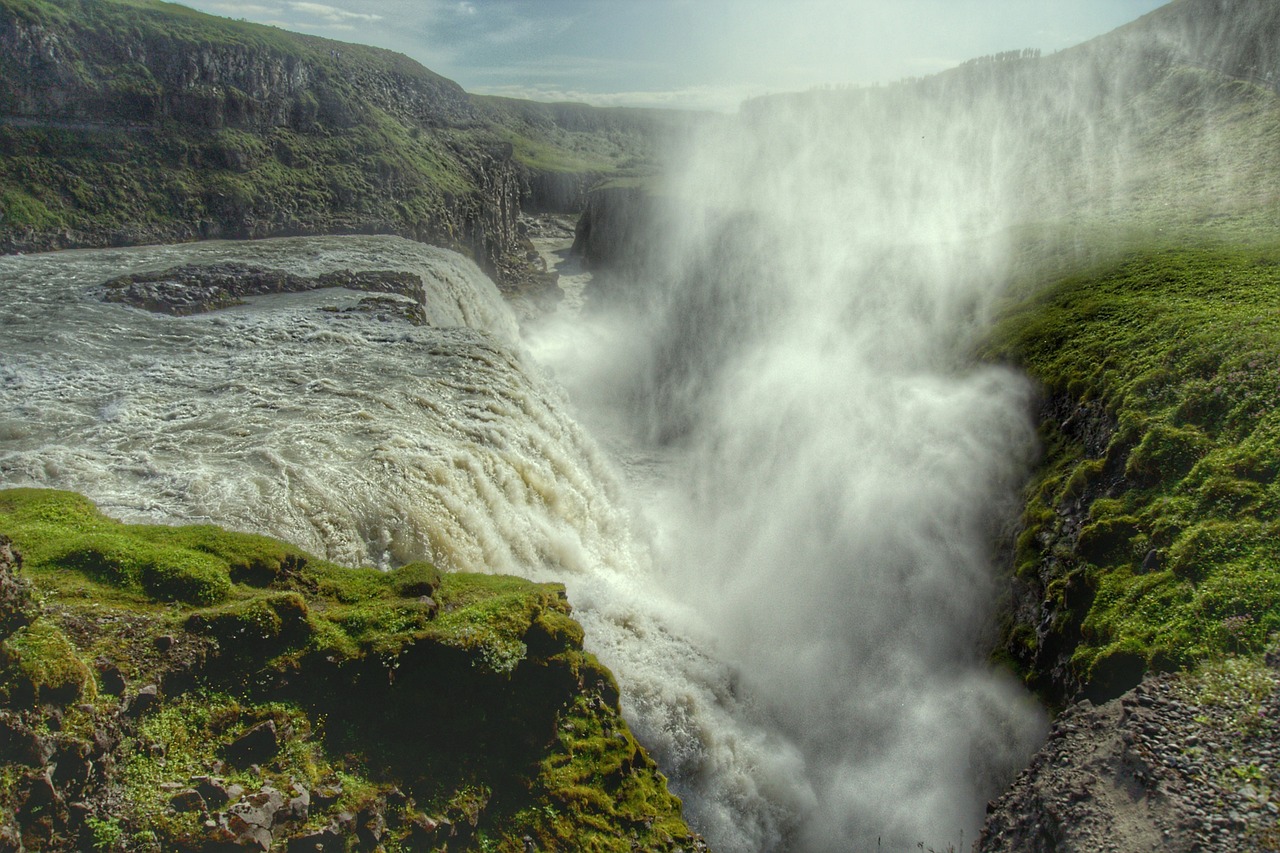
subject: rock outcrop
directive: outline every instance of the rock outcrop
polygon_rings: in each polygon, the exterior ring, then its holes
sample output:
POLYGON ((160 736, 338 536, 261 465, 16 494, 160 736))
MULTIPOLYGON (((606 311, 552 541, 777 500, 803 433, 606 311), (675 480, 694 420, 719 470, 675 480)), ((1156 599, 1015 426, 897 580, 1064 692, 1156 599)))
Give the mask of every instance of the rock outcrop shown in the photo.
POLYGON ((607 186, 593 190, 588 194, 585 207, 577 224, 575 238, 571 251, 581 256, 589 267, 620 267, 634 264, 643 258, 654 233, 656 199, 644 186, 607 186))
POLYGON ((235 263, 222 263, 207 266, 189 265, 158 271, 131 274, 104 282, 104 301, 124 304, 174 316, 189 316, 242 304, 245 297, 276 293, 296 293, 325 288, 338 288, 392 295, 366 298, 360 305, 369 310, 388 310, 416 325, 427 323, 424 308, 425 290, 422 280, 414 274, 401 271, 341 271, 308 277, 279 270, 257 268, 235 263))
POLYGON ((423 562, 388 571, 338 568, 279 542, 210 527, 131 527, 105 518, 86 500, 70 493, 11 488, 0 495, 0 551, 0 777, 0 851, 462 850, 500 844, 500 849, 705 850, 680 817, 680 804, 619 715, 617 683, 587 652, 561 586, 501 577, 442 573, 423 562))
POLYGON ((670 123, 654 111, 593 110, 584 106, 557 108, 472 98, 457 85, 399 54, 209 16, 164 3, 104 1, 91 4, 37 4, 0 0, 0 253, 207 239, 338 233, 389 233, 456 249, 470 256, 502 285, 546 284, 544 269, 521 229, 520 210, 578 209, 587 186, 599 177, 645 161, 670 123))

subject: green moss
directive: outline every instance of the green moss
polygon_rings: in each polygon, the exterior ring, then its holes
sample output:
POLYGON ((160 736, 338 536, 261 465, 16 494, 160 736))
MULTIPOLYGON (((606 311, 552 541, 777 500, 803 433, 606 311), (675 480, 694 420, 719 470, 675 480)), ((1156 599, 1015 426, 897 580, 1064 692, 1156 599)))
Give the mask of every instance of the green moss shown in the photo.
POLYGON ((523 830, 535 838, 540 849, 573 849, 624 852, 635 849, 665 849, 688 835, 680 815, 681 803, 666 790, 664 780, 647 756, 622 725, 615 710, 591 697, 580 697, 561 719, 559 739, 560 749, 542 762, 535 786, 543 805, 515 815, 523 830), (617 833, 618 826, 628 830, 623 836, 617 833))
POLYGON ((0 691, 12 706, 34 703, 68 704, 82 697, 91 700, 96 694, 96 685, 78 651, 58 625, 47 618, 38 618, 29 625, 21 628, 0 645, 0 691))
POLYGON ((1228 712, 1227 728, 1235 734, 1266 722, 1257 715, 1263 702, 1273 694, 1277 687, 1276 672, 1258 658, 1232 655, 1205 663, 1184 674, 1177 683, 1178 692, 1188 700, 1203 706, 1221 709, 1228 712))
POLYGON ((63 218, 51 212, 44 202, 20 189, 12 188, 0 192, 0 224, 10 226, 26 226, 36 228, 54 228, 63 224, 63 218))
POLYGON ((257 657, 268 657, 285 649, 304 645, 311 638, 313 631, 309 609, 303 597, 293 591, 250 598, 219 607, 195 612, 185 621, 189 630, 215 639, 225 651, 257 657))
MULTIPOLYGON (((200 693, 175 700, 143 718, 121 774, 125 809, 115 817, 135 830, 143 828, 155 833, 164 848, 199 846, 205 834, 200 813, 176 813, 168 802, 174 791, 172 784, 187 785, 194 777, 212 775, 230 744, 254 725, 270 720, 282 735, 280 751, 254 771, 229 765, 218 776, 251 792, 267 784, 287 793, 293 783, 300 783, 310 790, 335 770, 318 739, 307 714, 295 706, 278 702, 252 703, 223 693, 200 693)), ((371 788, 369 781, 347 774, 352 791, 371 788)))
MULTIPOLYGON (((121 746, 123 808, 98 827, 106 840, 117 830, 148 849, 195 849, 208 840, 202 817, 170 808, 169 797, 197 776, 220 775, 252 792, 267 783, 285 792, 295 780, 310 788, 325 780, 341 782, 342 794, 326 811, 313 810, 308 827, 321 828, 343 810, 357 812, 370 803, 386 810, 393 825, 386 849, 416 849, 408 817, 424 814, 455 821, 457 842, 519 853, 528 834, 544 849, 670 850, 687 845, 688 831, 662 777, 622 723, 613 676, 582 649, 583 635, 558 584, 536 584, 513 577, 443 573, 421 561, 390 572, 337 566, 273 540, 208 526, 125 525, 104 516, 81 495, 36 489, 0 489, 0 532, 14 540, 47 613, 0 645, 0 693, 8 704, 95 702, 97 688, 86 660, 119 667, 130 685, 161 684, 160 699, 140 717, 137 737, 121 746), (283 735, 281 752, 260 764, 261 775, 233 766, 219 771, 228 746, 251 726, 270 718, 283 735), (180 595, 148 578, 200 578, 193 566, 219 579, 221 597, 211 604, 185 590, 180 595), (413 798, 402 805, 389 806, 388 792, 394 785, 413 798)), ((66 710, 62 732, 91 740, 101 713, 119 712, 120 702, 106 696, 98 705, 66 710)), ((6 766, 0 757, 0 812, 6 766)))
POLYGON ((1268 632, 1280 628, 1276 579, 1280 556, 1271 519, 1280 507, 1280 356, 1280 248, 1260 245, 1234 249, 1188 246, 1132 250, 1117 263, 1062 279, 1012 307, 998 326, 987 354, 1022 365, 1045 386, 1066 399, 1101 401, 1115 429, 1105 449, 1095 456, 1047 425, 1045 463, 1030 488, 1016 558, 1018 576, 1052 588, 1054 573, 1067 571, 1075 559, 1085 564, 1088 590, 1081 637, 1071 662, 1086 684, 1121 660, 1141 660, 1145 666, 1188 665, 1233 651, 1260 651, 1268 632), (1074 540, 1065 519, 1083 510, 1085 521, 1074 540))
POLYGON ((421 561, 404 565, 392 571, 391 576, 392 587, 397 595, 405 597, 433 596, 441 584, 441 572, 434 565, 421 561))

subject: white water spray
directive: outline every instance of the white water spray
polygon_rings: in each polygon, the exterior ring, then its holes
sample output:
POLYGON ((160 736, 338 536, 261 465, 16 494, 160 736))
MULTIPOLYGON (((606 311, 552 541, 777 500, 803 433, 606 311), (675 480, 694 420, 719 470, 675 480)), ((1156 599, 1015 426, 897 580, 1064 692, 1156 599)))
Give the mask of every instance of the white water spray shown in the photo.
MULTIPOLYGON (((1026 177, 1009 171, 1016 137, 1000 131, 1004 115, 904 91, 800 96, 747 105, 741 117, 710 128, 665 192, 670 202, 655 219, 652 261, 610 290, 623 294, 576 328, 577 350, 559 343, 539 351, 572 353, 556 367, 588 414, 627 400, 627 418, 597 419, 633 457, 667 460, 648 512, 660 545, 657 564, 671 624, 732 674, 714 700, 736 723, 702 739, 682 737, 683 725, 650 713, 642 691, 635 717, 686 794, 697 825, 725 850, 904 850, 974 839, 983 807, 1036 745, 1042 719, 1021 691, 986 665, 983 648, 997 596, 994 545, 1016 511, 1016 490, 1033 448, 1028 385, 1012 371, 973 363, 971 355, 1007 276, 1010 194, 1026 177)), ((644 685, 624 661, 617 666, 623 683, 644 685)))

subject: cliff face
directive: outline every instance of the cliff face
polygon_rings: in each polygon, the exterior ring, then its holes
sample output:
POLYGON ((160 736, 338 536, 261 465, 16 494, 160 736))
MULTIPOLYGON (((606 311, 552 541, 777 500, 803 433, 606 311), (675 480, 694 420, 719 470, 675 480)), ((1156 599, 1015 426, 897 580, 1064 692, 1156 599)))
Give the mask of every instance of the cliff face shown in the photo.
POLYGON ((488 108, 452 82, 397 54, 208 16, 168 4, 67 0, 0 0, 0 252, 200 239, 327 233, 392 233, 461 250, 506 284, 529 277, 533 255, 518 223, 522 208, 560 209, 580 203, 585 183, 647 153, 661 122, 604 111, 585 126, 564 125, 558 112, 529 107, 488 108))
POLYGON ((610 186, 594 190, 587 195, 585 207, 577 223, 572 252, 583 257, 587 264, 593 267, 626 266, 641 262, 647 250, 646 245, 653 233, 653 217, 657 200, 642 186, 610 186))

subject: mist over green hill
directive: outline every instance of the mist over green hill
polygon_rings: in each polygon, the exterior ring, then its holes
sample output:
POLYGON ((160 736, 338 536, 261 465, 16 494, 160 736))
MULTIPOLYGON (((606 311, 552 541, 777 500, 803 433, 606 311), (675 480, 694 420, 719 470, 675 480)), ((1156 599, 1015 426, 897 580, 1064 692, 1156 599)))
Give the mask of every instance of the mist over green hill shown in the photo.
MULTIPOLYGON (((1000 652, 1050 702, 1111 698, 1135 685, 1147 670, 1182 669, 1232 652, 1260 652, 1280 625, 1280 602, 1272 588, 1280 560, 1269 548, 1271 464, 1278 452, 1267 439, 1274 401, 1272 353, 1280 349, 1270 318, 1280 293, 1272 271, 1280 251, 1280 5, 1252 0, 1179 0, 1109 34, 1049 56, 1022 50, 973 60, 944 73, 885 86, 770 95, 747 102, 737 118, 744 130, 793 125, 848 138, 851 150, 889 139, 942 162, 957 145, 991 198, 967 226, 976 240, 998 234, 1014 251, 1004 314, 982 355, 1025 369, 1039 384, 1044 457, 1028 493, 1000 652), (921 134, 946 137, 938 148, 921 134)), ((579 230, 583 251, 599 264, 645 265, 662 204, 644 190, 607 188, 594 192, 579 230)))

